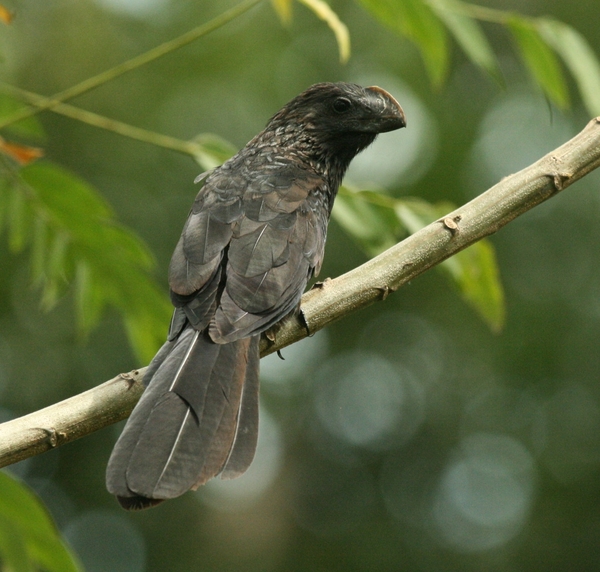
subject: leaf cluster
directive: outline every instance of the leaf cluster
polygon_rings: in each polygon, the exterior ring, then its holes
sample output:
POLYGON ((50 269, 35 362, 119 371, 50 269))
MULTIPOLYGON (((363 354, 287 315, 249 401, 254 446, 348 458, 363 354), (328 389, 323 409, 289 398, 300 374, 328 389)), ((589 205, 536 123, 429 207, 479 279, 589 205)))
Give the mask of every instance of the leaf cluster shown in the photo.
POLYGON ((412 41, 420 51, 431 81, 437 87, 441 86, 447 77, 450 69, 450 48, 449 35, 453 38, 470 61, 502 85, 503 79, 497 58, 480 22, 490 23, 503 27, 511 37, 517 53, 535 83, 552 103, 563 110, 570 105, 569 91, 561 62, 573 76, 585 106, 592 115, 600 115, 600 63, 586 39, 576 30, 569 25, 552 18, 544 17, 534 18, 511 12, 487 8, 459 0, 359 0, 360 4, 384 25, 399 35, 412 41))
MULTIPOLYGON (((0 162, 0 231, 5 230, 9 248, 16 255, 28 250, 32 285, 40 290, 40 305, 49 311, 68 290, 73 292, 79 330, 86 335, 99 321, 106 306, 112 306, 118 309, 123 318, 130 341, 140 358, 149 359, 160 342, 170 313, 170 307, 165 295, 161 293, 150 274, 154 264, 153 256, 140 238, 131 230, 118 223, 113 211, 96 189, 70 171, 47 160, 17 162, 4 157, 0 162)), ((16 124, 12 134, 43 137, 42 128, 33 117, 16 124)), ((4 96, 0 111, 0 121, 3 110, 11 112, 16 104, 4 96)))
MULTIPOLYGON (((452 203, 446 201, 433 204, 416 197, 395 198, 368 190, 356 190, 346 186, 341 188, 332 213, 334 218, 360 246, 368 255, 375 256, 394 245, 400 240, 439 219, 456 208, 452 203)), ((505 317, 504 294, 500 279, 494 248, 489 240, 483 239, 437 266, 456 288, 463 298, 479 315, 493 331, 499 331, 503 327, 505 317)))
POLYGON ((4 472, 0 472, 0 559, 2 563, 2 569, 14 572, 31 572, 42 569, 48 572, 77 572, 83 569, 63 541, 49 513, 34 493, 26 486, 4 472))

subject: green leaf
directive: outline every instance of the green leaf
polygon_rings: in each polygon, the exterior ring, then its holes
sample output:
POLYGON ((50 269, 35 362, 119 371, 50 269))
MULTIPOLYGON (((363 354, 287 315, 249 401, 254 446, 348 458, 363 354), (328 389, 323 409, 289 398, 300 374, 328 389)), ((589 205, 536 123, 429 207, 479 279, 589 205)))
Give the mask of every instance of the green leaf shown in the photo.
POLYGON ((433 85, 439 87, 445 79, 448 71, 449 57, 446 32, 440 21, 428 5, 421 0, 360 0, 362 5, 385 25, 400 35, 406 37, 414 43, 420 50, 433 85))
POLYGON ((79 236, 84 236, 92 240, 97 230, 97 224, 103 219, 110 219, 113 215, 112 210, 95 189, 74 174, 47 161, 39 161, 23 168, 19 172, 21 177, 36 193, 37 197, 43 204, 47 213, 58 225, 69 230, 79 236))
POLYGON ((81 259, 77 262, 75 276, 75 301, 81 329, 85 333, 89 332, 100 319, 101 313, 105 305, 105 301, 98 283, 93 277, 93 271, 86 260, 81 259))
MULTIPOLYGON (((57 232, 54 228, 53 231, 49 231, 47 250, 43 259, 43 268, 39 274, 40 284, 43 289, 40 304, 41 308, 45 311, 50 311, 56 304, 60 298, 64 294, 68 286, 69 274, 68 262, 69 254, 69 249, 71 245, 69 236, 62 229, 57 232)), ((34 274, 34 284, 38 285, 36 280, 34 274)), ((31 256, 35 257, 34 252, 31 256)))
POLYGON ((538 19, 537 23, 538 29, 545 41, 555 49, 575 78, 584 103, 590 113, 595 116, 600 115, 600 63, 595 53, 584 37, 577 31, 565 23, 550 19, 538 19))
POLYGON ((565 80, 559 63, 554 53, 548 46, 536 28, 531 22, 517 16, 513 16, 506 22, 512 33, 524 62, 533 78, 550 100, 560 108, 567 108, 569 101, 569 96, 565 80))
POLYGON ((237 149, 229 142, 217 135, 210 133, 203 133, 195 138, 194 141, 200 144, 200 148, 195 157, 196 161, 206 170, 212 170, 223 163, 237 152, 237 149))
POLYGON ((292 17, 292 0, 271 0, 272 5, 279 17, 283 25, 289 25, 291 21, 292 17))
MULTIPOLYGON (((476 243, 441 263, 440 269, 449 275, 465 300, 480 316, 488 325, 492 331, 500 331, 504 325, 505 313, 504 293, 500 280, 498 267, 493 246, 488 240, 484 239, 476 243)), ((445 202, 431 204, 419 199, 399 199, 396 204, 395 211, 405 227, 412 233, 440 218, 455 208, 452 204, 445 202)))
POLYGON ((375 256, 397 243, 396 234, 398 223, 390 209, 379 206, 371 201, 372 196, 378 194, 367 191, 351 191, 346 187, 341 190, 334 204, 332 215, 338 224, 344 228, 361 247, 366 252, 371 256, 375 256))
POLYGON ((31 221, 31 212, 25 194, 20 189, 12 187, 9 192, 8 212, 7 213, 9 233, 9 246, 12 252, 18 253, 26 246, 28 238, 29 225, 31 221))
POLYGON ((63 542, 50 516, 35 494, 24 485, 5 473, 0 471, 0 535, 4 538, 0 542, 1 557, 5 565, 16 571, 32 571, 41 568, 48 572, 77 572, 82 570, 75 557, 63 542))
POLYGON ((44 218, 37 216, 33 225, 33 231, 31 259, 31 275, 33 284, 39 286, 43 284, 45 274, 44 271, 48 247, 49 233, 46 221, 44 218))
POLYGON ((7 569, 16 572, 36 572, 29 557, 24 539, 17 529, 13 525, 11 521, 0 514, 0 556, 1 560, 4 565, 3 569, 7 569))
POLYGON ((504 84, 497 60, 489 43, 478 22, 460 10, 464 4, 458 0, 432 0, 430 4, 434 11, 450 31, 468 58, 476 65, 486 72, 499 83, 504 84))
POLYGON ((10 188, 6 179, 0 178, 0 237, 2 234, 2 232, 8 218, 8 214, 10 198, 10 188))
POLYGON ((405 197, 396 201, 394 209, 397 216, 400 221, 409 233, 414 233, 456 208, 450 202, 441 202, 433 204, 418 198, 409 197, 405 197))
MULTIPOLYGON (((31 116, 6 127, 6 131, 14 135, 39 142, 43 142, 46 138, 44 130, 41 124, 36 116, 31 116)), ((22 102, 6 94, 0 94, 0 123, 12 116, 26 107, 22 102)))
POLYGON ((466 302, 474 308, 488 325, 492 331, 499 332, 504 325, 505 317, 505 308, 504 293, 500 280, 498 267, 494 249, 491 243, 485 239, 479 241, 445 261, 441 265, 453 278, 466 302))
POLYGON ((143 361, 150 359, 164 340, 165 334, 172 308, 166 295, 162 293, 148 274, 154 263, 154 257, 137 235, 117 223, 110 208, 94 188, 68 171, 46 161, 41 161, 23 168, 19 172, 23 188, 31 198, 31 208, 47 225, 47 238, 35 245, 32 254, 32 264, 35 276, 41 279, 43 290, 40 303, 44 309, 50 309, 73 281, 79 329, 84 336, 96 325, 105 307, 111 305, 119 309, 133 348, 143 361))
POLYGON ((338 45, 340 60, 341 63, 346 63, 350 56, 350 39, 348 29, 345 24, 342 23, 337 15, 325 1, 321 0, 298 0, 303 4, 309 8, 317 17, 324 21, 334 33, 338 45))

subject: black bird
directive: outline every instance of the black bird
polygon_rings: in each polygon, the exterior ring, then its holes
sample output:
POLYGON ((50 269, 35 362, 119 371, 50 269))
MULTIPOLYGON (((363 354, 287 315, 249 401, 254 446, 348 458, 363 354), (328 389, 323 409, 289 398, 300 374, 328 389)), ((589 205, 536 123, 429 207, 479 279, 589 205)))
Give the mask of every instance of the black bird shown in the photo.
POLYGON ((289 102, 268 123, 266 128, 225 164, 195 179, 202 183, 170 263, 169 280, 174 311, 167 340, 150 364, 143 380, 147 387, 115 446, 107 468, 107 487, 125 509, 142 509, 183 494, 218 475, 226 479, 239 476, 249 467, 255 452, 258 431, 259 335, 297 309, 308 280, 320 272, 329 217, 342 178, 353 157, 372 143, 378 134, 406 126, 404 112, 396 100, 382 88, 345 83, 323 83, 314 85, 289 102))

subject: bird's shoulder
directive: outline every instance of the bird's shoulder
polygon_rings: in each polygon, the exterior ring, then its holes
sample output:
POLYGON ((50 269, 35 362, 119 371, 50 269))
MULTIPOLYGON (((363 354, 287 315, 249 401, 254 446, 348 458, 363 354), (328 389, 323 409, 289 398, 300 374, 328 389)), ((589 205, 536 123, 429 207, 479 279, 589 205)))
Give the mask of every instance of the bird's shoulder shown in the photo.
POLYGON ((205 210, 212 210, 217 206, 240 202, 248 203, 262 196, 271 195, 278 195, 277 202, 288 212, 298 206, 298 202, 314 194, 318 195, 327 190, 328 184, 327 178, 316 170, 312 164, 293 152, 280 149, 276 146, 263 145, 257 148, 245 149, 206 176, 192 208, 193 214, 205 210), (286 201, 290 204, 283 206, 286 201))
POLYGON ((287 261, 290 241, 310 259, 309 266, 315 266, 321 249, 313 244, 315 236, 305 230, 318 227, 318 236, 323 235, 327 220, 321 216, 321 197, 327 196, 327 180, 309 165, 293 154, 286 154, 276 147, 268 145, 244 150, 205 176, 198 177, 203 184, 195 200, 172 258, 169 275, 171 290, 181 296, 187 296, 202 289, 211 281, 221 262, 224 252, 228 249, 229 257, 244 266, 243 275, 257 271, 267 264, 279 265, 287 261))

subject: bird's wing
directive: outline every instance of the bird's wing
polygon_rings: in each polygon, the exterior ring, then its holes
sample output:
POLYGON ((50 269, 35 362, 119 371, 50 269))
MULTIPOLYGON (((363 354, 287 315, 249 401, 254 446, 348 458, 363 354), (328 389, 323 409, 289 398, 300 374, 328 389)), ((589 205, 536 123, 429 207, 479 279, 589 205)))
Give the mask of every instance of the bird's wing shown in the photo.
POLYGON ((172 258, 169 273, 172 300, 184 313, 195 329, 201 330, 210 324, 210 337, 217 343, 231 342, 265 330, 296 308, 308 280, 320 266, 325 242, 328 210, 320 205, 327 193, 326 182, 304 165, 292 160, 271 157, 269 161, 259 160, 254 164, 221 168, 209 176, 197 197, 172 258))
POLYGON ((172 303, 182 310, 195 329, 201 330, 206 327, 215 311, 217 298, 221 282, 224 277, 222 271, 222 262, 233 233, 233 224, 243 217, 242 198, 247 184, 242 177, 222 174, 217 170, 205 180, 204 184, 196 198, 172 257, 169 269, 169 281, 172 303))
POLYGON ((296 308, 308 280, 320 265, 323 255, 327 223, 327 209, 319 208, 327 189, 324 180, 296 163, 276 161, 269 169, 258 170, 259 176, 250 182, 241 200, 243 215, 232 224, 232 234, 227 253, 226 278, 215 315, 210 325, 210 335, 213 341, 220 343, 230 342, 265 330, 296 308))

